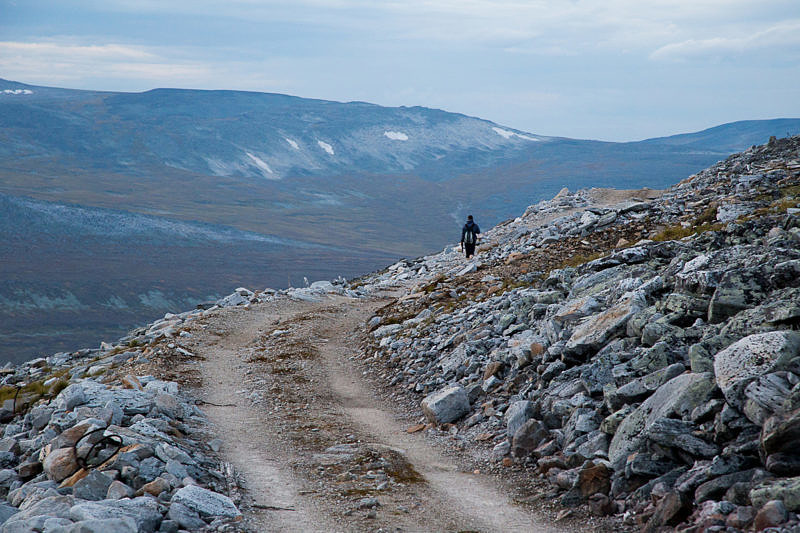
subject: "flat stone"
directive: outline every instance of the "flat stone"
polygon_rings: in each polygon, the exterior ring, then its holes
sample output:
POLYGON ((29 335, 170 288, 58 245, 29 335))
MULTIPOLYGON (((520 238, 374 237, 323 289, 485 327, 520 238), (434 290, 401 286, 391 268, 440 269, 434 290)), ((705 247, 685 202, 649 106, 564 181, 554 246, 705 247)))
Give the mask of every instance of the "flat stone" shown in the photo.
POLYGON ((111 519, 95 519, 79 521, 70 526, 65 529, 65 533, 136 533, 139 531, 136 521, 129 517, 122 516, 111 519))
POLYGON ((69 517, 75 521, 92 520, 111 520, 126 517, 133 519, 136 523, 137 531, 148 533, 154 532, 163 519, 157 503, 152 497, 147 496, 126 500, 104 500, 100 502, 86 502, 73 505, 69 511, 69 517))
POLYGON ((426 417, 433 423, 441 424, 454 422, 465 415, 470 411, 470 406, 467 394, 461 385, 450 385, 425 397, 421 403, 422 410, 426 417))
POLYGON ((681 374, 685 371, 685 367, 680 363, 676 363, 656 371, 640 378, 637 378, 618 388, 616 392, 619 399, 627 403, 628 402, 640 400, 651 394, 662 385, 671 379, 681 374))
POLYGON ((719 451, 718 447, 704 440, 693 435, 694 427, 691 423, 680 420, 665 418, 658 418, 651 423, 644 431, 644 435, 650 440, 663 446, 676 448, 698 457, 714 457, 719 451))
POLYGON ((204 488, 193 485, 189 485, 178 490, 172 497, 172 502, 177 502, 182 504, 199 513, 201 517, 215 517, 219 516, 228 517, 239 517, 241 514, 231 499, 226 496, 219 494, 204 488))

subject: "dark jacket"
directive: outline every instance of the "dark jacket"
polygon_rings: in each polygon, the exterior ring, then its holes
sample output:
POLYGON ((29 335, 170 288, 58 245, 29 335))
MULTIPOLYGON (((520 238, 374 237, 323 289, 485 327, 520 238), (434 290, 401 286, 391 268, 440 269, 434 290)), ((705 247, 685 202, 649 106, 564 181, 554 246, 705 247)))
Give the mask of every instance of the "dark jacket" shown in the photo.
POLYGON ((469 230, 471 232, 476 236, 472 243, 474 244, 477 239, 477 235, 480 234, 480 230, 477 224, 469 220, 462 229, 461 243, 464 243, 466 234, 469 230))

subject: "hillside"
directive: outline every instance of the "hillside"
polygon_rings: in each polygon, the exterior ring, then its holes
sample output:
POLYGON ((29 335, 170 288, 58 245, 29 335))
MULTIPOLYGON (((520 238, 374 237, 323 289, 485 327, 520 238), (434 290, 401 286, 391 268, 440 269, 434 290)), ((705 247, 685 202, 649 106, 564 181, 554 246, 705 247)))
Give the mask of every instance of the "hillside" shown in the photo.
POLYGON ((746 149, 664 191, 568 190, 485 232, 476 260, 466 261, 456 248, 396 264, 349 282, 316 282, 305 288, 251 291, 243 288, 207 308, 170 315, 98 349, 59 354, 3 369, 4 408, 5 473, 0 483, 10 505, 0 506, 5 533, 32 521, 97 532, 114 516, 121 531, 189 530, 264 531, 324 530, 617 531, 792 531, 800 525, 797 437, 800 381, 800 136, 746 149), (78 440, 92 430, 121 440, 100 442, 92 467, 80 469, 75 456, 93 452, 78 440))
POLYGON ((478 118, 421 107, 388 108, 361 102, 343 103, 253 92, 158 89, 141 93, 118 93, 38 87, 0 79, 0 223, 9 238, 0 244, 0 309, 0 360, 22 361, 57 349, 75 349, 99 338, 113 339, 134 325, 222 294, 231 286, 265 283, 280 288, 303 280, 357 275, 398 259, 428 253, 457 238, 462 219, 471 212, 485 228, 516 215, 531 203, 554 195, 563 187, 664 188, 731 153, 788 131, 800 132, 800 119, 738 122, 699 133, 632 143, 614 143, 560 138, 519 131, 478 118), (158 230, 158 238, 112 228, 120 220, 148 220, 144 227, 195 228, 189 237, 158 230), (93 213, 76 226, 69 219, 76 212, 93 213))

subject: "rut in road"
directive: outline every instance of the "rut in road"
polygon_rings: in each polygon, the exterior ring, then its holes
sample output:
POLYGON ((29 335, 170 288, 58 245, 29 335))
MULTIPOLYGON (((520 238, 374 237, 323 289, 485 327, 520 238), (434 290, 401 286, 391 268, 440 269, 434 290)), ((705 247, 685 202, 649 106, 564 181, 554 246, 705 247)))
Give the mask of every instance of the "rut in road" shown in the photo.
POLYGON ((390 407, 382 404, 361 376, 352 358, 358 351, 357 334, 368 317, 385 301, 337 297, 314 303, 285 300, 258 305, 249 310, 231 309, 220 312, 194 340, 194 351, 203 356, 201 396, 210 404, 205 409, 223 442, 221 453, 245 477, 252 511, 246 514, 249 526, 255 531, 451 531, 544 532, 557 531, 524 509, 511 503, 490 477, 461 471, 452 459, 442 454, 420 434, 406 434, 406 425, 390 407))

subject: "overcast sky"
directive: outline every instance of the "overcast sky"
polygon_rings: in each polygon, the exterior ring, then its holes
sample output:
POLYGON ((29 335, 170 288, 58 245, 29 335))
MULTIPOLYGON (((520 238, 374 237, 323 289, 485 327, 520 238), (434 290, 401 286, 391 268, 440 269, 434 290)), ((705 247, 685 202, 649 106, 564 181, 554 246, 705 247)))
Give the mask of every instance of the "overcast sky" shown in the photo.
POLYGON ((344 101, 359 100, 386 105, 420 105, 469 114, 538 134, 609 140, 633 140, 695 130, 735 120, 800 116, 800 0, 302 0, 282 1, 260 0, 0 0, 0 77, 33 84, 104 90, 139 91, 159 87, 175 87, 253 90, 344 101))

